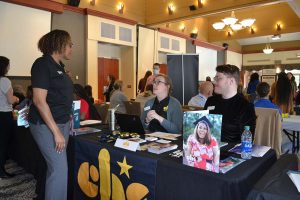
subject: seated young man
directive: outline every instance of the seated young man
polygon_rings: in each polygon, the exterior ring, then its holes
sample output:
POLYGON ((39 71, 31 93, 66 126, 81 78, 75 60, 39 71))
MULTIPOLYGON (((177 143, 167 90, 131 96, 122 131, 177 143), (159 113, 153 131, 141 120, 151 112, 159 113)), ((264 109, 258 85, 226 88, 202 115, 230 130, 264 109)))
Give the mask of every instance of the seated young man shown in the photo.
POLYGON ((217 66, 216 70, 217 72, 215 78, 215 90, 216 96, 209 97, 205 105, 204 109, 210 110, 210 114, 219 114, 223 115, 222 122, 222 128, 221 141, 235 143, 239 143, 241 140, 241 135, 244 129, 244 126, 249 126, 252 133, 254 136, 255 129, 255 125, 256 117, 254 108, 253 104, 248 102, 242 95, 237 92, 238 85, 240 81, 240 75, 239 68, 233 65, 226 64, 228 65, 223 65, 217 66))
POLYGON ((281 115, 281 111, 279 107, 271 102, 269 99, 270 88, 269 84, 265 82, 262 82, 258 84, 256 88, 256 92, 259 98, 259 99, 255 101, 254 105, 255 107, 268 108, 277 109, 280 113, 281 115))

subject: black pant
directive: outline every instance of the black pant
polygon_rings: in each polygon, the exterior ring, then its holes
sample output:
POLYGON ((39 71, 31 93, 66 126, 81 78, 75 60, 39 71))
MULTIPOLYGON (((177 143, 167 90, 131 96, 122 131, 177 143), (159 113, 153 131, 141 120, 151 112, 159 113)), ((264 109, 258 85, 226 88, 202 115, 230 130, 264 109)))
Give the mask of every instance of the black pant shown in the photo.
POLYGON ((0 112, 0 173, 2 173, 4 169, 4 167, 6 160, 7 156, 8 148, 9 141, 12 134, 13 128, 13 122, 14 124, 12 112, 0 112))

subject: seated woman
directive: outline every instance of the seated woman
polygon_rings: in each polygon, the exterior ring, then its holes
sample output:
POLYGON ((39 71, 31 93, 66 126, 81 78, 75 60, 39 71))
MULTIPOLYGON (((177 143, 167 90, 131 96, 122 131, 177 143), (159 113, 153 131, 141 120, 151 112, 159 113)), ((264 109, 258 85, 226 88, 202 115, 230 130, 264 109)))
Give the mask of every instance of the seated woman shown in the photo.
POLYGON ((157 74, 153 82, 153 93, 157 96, 149 100, 145 104, 144 109, 141 117, 144 127, 148 129, 153 132, 158 131, 162 132, 177 133, 182 133, 182 119, 183 115, 182 112, 181 105, 178 100, 170 96, 172 89, 172 84, 171 80, 168 76, 161 74, 157 74))
POLYGON ((124 103, 124 101, 128 101, 128 97, 124 94, 122 90, 123 82, 120 80, 116 80, 113 86, 114 90, 113 90, 111 95, 110 98, 110 106, 111 108, 115 108, 118 104, 119 106, 116 111, 118 113, 126 113, 126 109, 124 103))
POLYGON ((99 114, 97 113, 96 109, 88 97, 83 87, 79 84, 74 84, 74 100, 80 100, 80 120, 87 120, 92 119, 99 120, 100 118, 99 114))

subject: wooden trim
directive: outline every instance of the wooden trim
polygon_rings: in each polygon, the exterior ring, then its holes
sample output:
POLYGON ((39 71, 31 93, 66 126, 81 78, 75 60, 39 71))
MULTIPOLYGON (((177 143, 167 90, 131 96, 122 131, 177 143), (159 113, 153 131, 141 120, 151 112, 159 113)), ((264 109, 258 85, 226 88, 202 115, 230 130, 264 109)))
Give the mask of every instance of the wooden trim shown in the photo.
POLYGON ((195 40, 190 37, 182 33, 180 33, 173 31, 161 28, 158 28, 157 30, 162 33, 168 34, 174 36, 182 38, 189 40, 195 40))
POLYGON ((194 45, 203 47, 219 51, 220 50, 224 50, 225 48, 221 46, 209 43, 204 41, 198 40, 193 40, 192 43, 194 45))
POLYGON ((108 19, 119 22, 124 23, 131 25, 136 25, 137 23, 137 21, 132 20, 121 17, 106 13, 98 11, 93 10, 86 8, 87 9, 83 9, 85 10, 85 14, 87 15, 91 15, 99 17, 108 19))
POLYGON ((29 7, 43 10, 55 13, 63 13, 64 7, 63 9, 63 4, 46 0, 25 0, 27 1, 21 0, 0 0, 1 1, 2 1, 15 4, 29 7))
POLYGON ((67 5, 68 4, 63 4, 63 6, 64 10, 68 10, 74 12, 79 13, 84 15, 85 13, 85 9, 73 6, 67 5))
MULTIPOLYGON (((300 50, 300 47, 288 47, 286 48, 275 48, 273 52, 289 51, 291 51, 300 50)), ((242 51, 243 54, 250 54, 259 53, 263 53, 263 52, 262 48, 261 50, 246 51, 242 51)))

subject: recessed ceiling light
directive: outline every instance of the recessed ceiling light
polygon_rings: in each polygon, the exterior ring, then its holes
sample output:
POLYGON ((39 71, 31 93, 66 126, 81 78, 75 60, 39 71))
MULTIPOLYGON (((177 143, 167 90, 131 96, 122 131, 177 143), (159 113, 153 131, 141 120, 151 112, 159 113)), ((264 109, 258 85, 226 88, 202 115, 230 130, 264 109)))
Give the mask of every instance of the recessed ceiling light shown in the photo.
POLYGON ((271 37, 273 41, 274 40, 278 40, 282 37, 281 36, 280 34, 276 34, 271 37))

